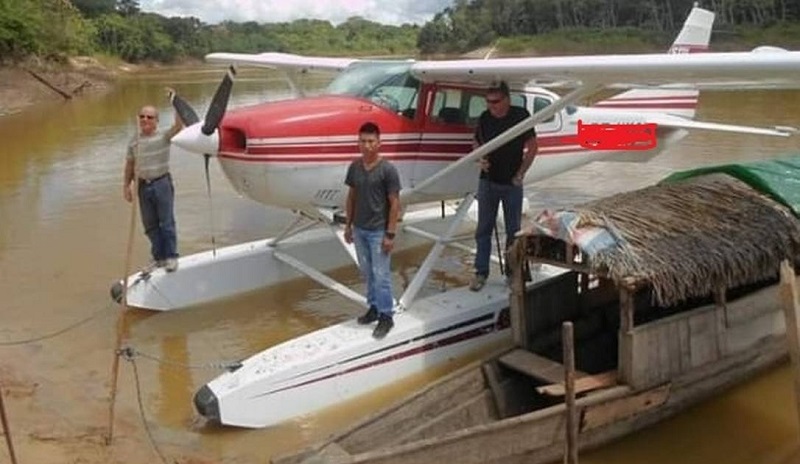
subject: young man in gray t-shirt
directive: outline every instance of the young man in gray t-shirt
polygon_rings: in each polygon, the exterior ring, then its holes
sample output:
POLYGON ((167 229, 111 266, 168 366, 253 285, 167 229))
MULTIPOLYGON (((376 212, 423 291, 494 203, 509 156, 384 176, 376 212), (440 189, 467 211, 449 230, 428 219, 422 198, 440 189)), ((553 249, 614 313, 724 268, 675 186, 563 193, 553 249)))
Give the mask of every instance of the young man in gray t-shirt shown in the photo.
POLYGON ((394 303, 392 292, 391 257, 400 207, 399 198, 400 184, 398 172, 392 163, 379 155, 380 141, 380 130, 374 123, 366 122, 359 130, 359 148, 363 157, 352 162, 348 169, 345 181, 349 188, 346 204, 346 214, 347 218, 344 238, 347 243, 354 243, 361 272, 367 284, 367 301, 369 308, 365 314, 357 319, 360 324, 369 324, 377 320, 378 323, 373 332, 373 337, 380 339, 384 337, 394 325, 392 315, 394 303))
POLYGON ((158 110, 154 107, 149 105, 141 108, 138 115, 138 133, 133 137, 128 146, 124 172, 123 195, 126 201, 131 202, 133 198, 132 187, 136 178, 138 186, 137 192, 142 222, 146 233, 151 243, 151 253, 153 261, 144 268, 143 272, 149 272, 158 267, 164 267, 169 272, 176 271, 178 264, 177 241, 174 214, 174 189, 169 169, 170 140, 183 126, 177 113, 173 124, 165 133, 158 130, 158 110))

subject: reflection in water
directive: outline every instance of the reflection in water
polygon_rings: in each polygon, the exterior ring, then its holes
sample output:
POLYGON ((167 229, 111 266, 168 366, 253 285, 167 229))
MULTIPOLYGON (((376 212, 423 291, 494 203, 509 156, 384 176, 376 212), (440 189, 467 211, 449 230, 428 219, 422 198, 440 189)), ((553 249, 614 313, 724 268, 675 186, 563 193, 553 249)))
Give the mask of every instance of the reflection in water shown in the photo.
MULTIPOLYGON (((134 127, 135 111, 145 102, 158 103, 166 125, 173 114, 166 106, 164 85, 174 86, 202 113, 223 72, 218 68, 177 72, 171 71, 130 78, 108 95, 55 104, 0 119, 4 153, 0 160, 0 323, 2 336, 45 333, 67 325, 108 304, 108 289, 123 268, 130 210, 121 192, 124 146, 134 127)), ((156 437, 176 449, 194 450, 208 458, 233 462, 264 462, 266 457, 317 440, 443 373, 429 372, 367 396, 299 420, 263 430, 230 429, 204 424, 195 417, 190 401, 197 388, 218 374, 218 370, 178 368, 241 359, 276 343, 356 315, 362 310, 345 298, 321 288, 308 279, 298 279, 281 286, 260 290, 240 297, 168 313, 133 311, 126 315, 125 343, 164 362, 139 362, 146 412, 156 437)), ((591 463, 688 462, 790 463, 798 458, 790 373, 785 366, 656 427, 581 458, 591 463), (653 454, 653 449, 673 451, 653 454)), ((107 314, 64 337, 4 355, 2 368, 40 385, 37 399, 20 426, 29 430, 57 415, 65 428, 103 424, 108 366, 115 341, 116 307, 107 314)), ((675 169, 735 160, 755 160, 796 149, 796 140, 700 132, 690 135, 678 147, 646 164, 597 163, 543 182, 528 191, 533 211, 587 200, 651 184, 675 169)), ((232 191, 216 163, 212 163, 213 221, 211 225, 201 159, 178 151, 172 158, 180 252, 185 255, 210 248, 211 233, 222 246, 274 235, 285 223, 289 213, 262 207, 232 191)), ((800 92, 738 92, 703 95, 699 118, 756 125, 800 125, 800 92)), ((244 72, 235 85, 231 106, 288 96, 285 83, 262 71, 244 72)), ((466 284, 471 259, 459 253, 446 253, 424 290, 431 293, 466 284)), ((131 379, 124 363, 121 368, 118 412, 120 435, 140 436, 139 421, 131 395, 131 379)), ((424 248, 396 256, 394 283, 398 292, 407 284, 424 256, 424 248)), ((354 267, 331 272, 331 276, 358 290, 364 290, 354 267)), ((147 261, 147 242, 137 221, 134 260, 137 266, 147 261)))

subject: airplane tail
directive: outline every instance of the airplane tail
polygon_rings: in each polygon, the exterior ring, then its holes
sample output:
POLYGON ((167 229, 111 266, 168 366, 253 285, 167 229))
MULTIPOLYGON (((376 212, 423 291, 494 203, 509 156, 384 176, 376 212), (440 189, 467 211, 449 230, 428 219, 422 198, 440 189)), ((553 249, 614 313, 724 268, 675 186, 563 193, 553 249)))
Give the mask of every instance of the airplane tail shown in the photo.
MULTIPOLYGON (((694 118, 698 102, 699 90, 669 89, 667 85, 657 89, 635 89, 624 92, 597 103, 595 107, 614 108, 642 111, 655 111, 690 118, 694 118)), ((671 54, 704 52, 708 50, 715 14, 710 11, 695 6, 691 11, 676 39, 667 53, 671 54)))

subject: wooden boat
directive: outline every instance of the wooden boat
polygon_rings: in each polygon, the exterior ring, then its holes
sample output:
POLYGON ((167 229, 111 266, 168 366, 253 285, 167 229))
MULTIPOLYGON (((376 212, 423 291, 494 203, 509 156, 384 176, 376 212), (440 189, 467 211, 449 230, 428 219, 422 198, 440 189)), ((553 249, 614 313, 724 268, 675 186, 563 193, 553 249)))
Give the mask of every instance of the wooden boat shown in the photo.
POLYGON ((542 463, 558 461, 564 456, 566 412, 561 326, 567 319, 574 324, 578 433, 579 449, 593 448, 662 420, 779 362, 787 353, 777 274, 781 261, 788 258, 795 266, 800 255, 800 223, 783 196, 770 198, 730 175, 714 174, 670 182, 576 207, 572 222, 547 229, 555 223, 545 215, 517 241, 511 255, 514 272, 510 309, 514 346, 448 375, 320 443, 294 453, 272 458, 273 464, 352 463, 542 463), (525 265, 557 264, 571 271, 546 281, 526 285, 523 281, 525 265), (615 245, 598 250, 598 228, 610 233, 615 245))

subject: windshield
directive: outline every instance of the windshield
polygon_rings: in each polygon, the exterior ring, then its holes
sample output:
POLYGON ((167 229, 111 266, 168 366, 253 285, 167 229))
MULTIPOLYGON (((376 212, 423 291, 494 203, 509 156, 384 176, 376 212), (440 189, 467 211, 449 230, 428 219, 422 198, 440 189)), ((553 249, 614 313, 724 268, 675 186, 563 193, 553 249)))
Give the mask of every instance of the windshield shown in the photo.
POLYGON ((368 99, 379 105, 398 113, 412 118, 416 107, 419 81, 410 75, 411 62, 384 62, 366 61, 352 64, 330 83, 326 93, 337 95, 349 95, 368 99))

